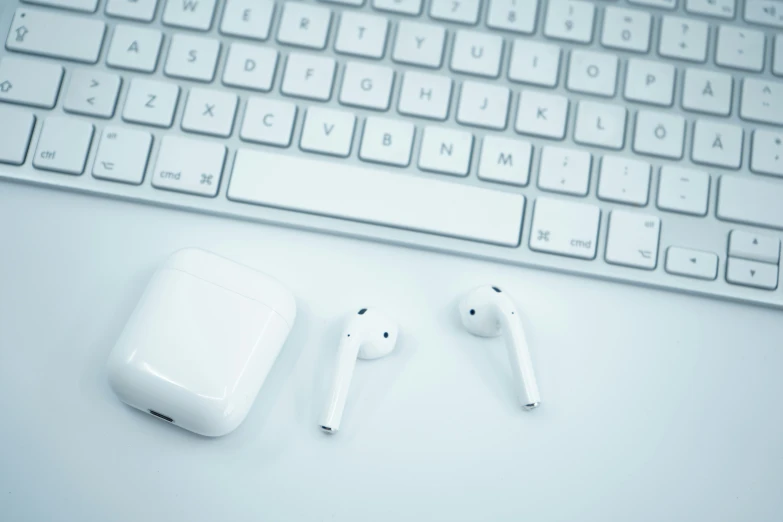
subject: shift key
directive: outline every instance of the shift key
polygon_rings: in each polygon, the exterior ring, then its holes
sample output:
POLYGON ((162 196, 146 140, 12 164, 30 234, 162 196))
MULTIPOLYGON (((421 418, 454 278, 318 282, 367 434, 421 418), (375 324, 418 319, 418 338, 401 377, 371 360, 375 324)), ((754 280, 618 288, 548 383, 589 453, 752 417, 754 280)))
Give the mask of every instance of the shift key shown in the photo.
POLYGON ((89 64, 97 63, 101 50, 106 29, 106 25, 101 21, 88 18, 32 9, 17 8, 6 42, 6 48, 10 50, 49 57, 62 58, 89 64))
POLYGON ((586 259, 592 259, 596 258, 597 237, 600 221, 600 209, 593 205, 565 201, 543 197, 539 197, 535 203, 530 240, 530 248, 535 251, 545 252, 586 259))

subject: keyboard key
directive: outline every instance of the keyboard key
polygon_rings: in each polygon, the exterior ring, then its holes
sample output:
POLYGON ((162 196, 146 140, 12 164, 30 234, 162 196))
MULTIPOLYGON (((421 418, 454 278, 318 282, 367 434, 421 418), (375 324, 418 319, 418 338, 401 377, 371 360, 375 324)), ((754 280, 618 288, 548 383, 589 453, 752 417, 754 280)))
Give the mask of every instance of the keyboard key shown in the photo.
POLYGON ((288 56, 280 92, 286 95, 321 101, 326 101, 331 97, 332 87, 336 70, 336 61, 329 57, 291 52, 288 56))
POLYGON ((752 78, 743 79, 741 100, 740 117, 747 120, 774 124, 783 125, 783 83, 773 82, 752 78))
POLYGON ((563 139, 565 135, 565 129, 568 113, 568 99, 563 96, 525 90, 520 93, 518 109, 515 127, 516 132, 520 133, 557 139, 563 139))
POLYGON ((155 188, 209 197, 217 196, 226 154, 226 150, 224 146, 217 143, 167 135, 162 138, 160 149, 152 178, 152 184, 155 188))
POLYGON ((22 0, 24 3, 40 5, 50 7, 58 7, 60 8, 91 13, 95 12, 97 8, 98 0, 22 0))
POLYGON ((335 42, 335 50, 339 53, 370 58, 380 59, 384 56, 389 22, 380 16, 344 11, 340 18, 340 23, 335 42))
POLYGON ((651 270, 657 266, 658 248, 661 224, 659 217, 629 212, 621 210, 613 210, 609 216, 609 225, 606 249, 606 261, 611 264, 651 270))
POLYGON ((151 22, 154 18, 158 0, 107 0, 106 9, 106 14, 110 16, 143 22, 151 22))
POLYGON ((448 77, 412 71, 406 71, 403 76, 399 99, 398 111, 403 114, 438 120, 445 120, 448 115, 449 105, 451 96, 452 82, 448 77))
POLYGON ((106 60, 109 66, 117 68, 145 72, 152 72, 156 69, 163 37, 161 31, 122 24, 118 24, 115 28, 106 60))
POLYGON ((677 8, 677 0, 627 0, 632 4, 654 7, 671 10, 677 8))
POLYGON ((415 130, 414 126, 409 122, 376 117, 368 117, 365 122, 359 154, 359 158, 366 161, 401 167, 407 167, 410 163, 412 149, 415 130))
POLYGON ((724 116, 728 116, 731 112, 733 84, 731 75, 724 73, 688 68, 685 73, 682 103, 684 109, 699 112, 724 116))
POLYGON ((647 53, 649 49, 651 26, 652 21, 650 14, 637 10, 607 6, 605 10, 601 43, 605 47, 643 53, 647 53))
POLYGON ((591 260, 596 257, 597 237, 600 221, 600 210, 597 206, 554 199, 546 197, 538 197, 535 203, 529 243, 531 250, 550 253, 591 260))
POLYGON ((324 49, 327 41, 331 19, 331 11, 326 8, 312 5, 301 2, 288 1, 284 3, 278 31, 277 40, 282 43, 312 49, 324 49))
POLYGON ((481 154, 478 169, 478 177, 483 180, 523 187, 528 184, 533 148, 530 142, 493 136, 486 136, 482 141, 481 154))
POLYGON ((92 124, 75 118, 59 117, 51 116, 44 121, 33 161, 35 168, 68 174, 79 175, 83 173, 92 140, 94 129, 92 124))
POLYGON ((56 58, 62 58, 84 63, 96 64, 102 47, 106 27, 103 22, 89 18, 53 12, 20 8, 16 10, 6 42, 6 48, 10 50, 56 58))
POLYGON ((592 40, 595 11, 594 5, 590 2, 582 0, 549 0, 544 29, 544 34, 548 37, 563 40, 589 44, 592 40))
POLYGON ((131 80, 122 116, 125 121, 167 128, 171 127, 179 96, 179 87, 172 83, 136 78, 131 80))
POLYGON ((735 69, 760 72, 764 69, 765 38, 763 32, 725 25, 720 25, 718 32, 718 37, 715 60, 718 65, 735 69))
POLYGON ((661 167, 657 202, 658 208, 684 214, 699 216, 703 216, 707 214, 709 194, 710 177, 706 172, 678 167, 665 166, 661 167))
POLYGON ((717 276, 718 264, 718 256, 711 252, 707 252, 677 247, 669 247, 667 251, 665 269, 668 273, 707 280, 715 280, 717 276))
POLYGON ((632 58, 628 62, 624 95, 627 100, 636 101, 649 104, 667 107, 671 106, 673 101, 675 78, 675 68, 670 64, 658 61, 646 60, 632 58))
POLYGON ((778 34, 775 38, 775 46, 773 54, 773 61, 772 70, 774 74, 779 76, 783 76, 783 35, 778 34))
POLYGON ((486 25, 491 28, 525 34, 532 34, 535 29, 535 22, 537 18, 538 4, 538 0, 489 0, 489 7, 486 21, 486 25))
POLYGON ((728 283, 769 290, 773 290, 777 288, 778 282, 778 273, 779 269, 777 265, 729 257, 727 263, 726 279, 728 283))
POLYGON ((166 74, 173 77, 206 82, 210 82, 214 79, 215 71, 220 50, 220 44, 218 40, 182 34, 175 34, 172 38, 164 70, 166 74))
POLYGON ((257 40, 268 40, 275 8, 275 3, 271 0, 227 0, 220 28, 221 33, 228 35, 242 37, 257 40))
POLYGON ((182 130, 208 135, 227 138, 231 135, 238 102, 237 96, 233 93, 200 88, 193 88, 189 91, 182 122, 182 130))
POLYGON ((364 4, 364 0, 320 0, 325 2, 356 7, 363 6, 364 4))
POLYGON ((695 14, 714 17, 728 19, 733 19, 735 14, 735 4, 736 0, 686 0, 685 5, 686 11, 690 13, 695 14))
POLYGON ((661 56, 695 62, 706 62, 709 29, 707 23, 691 19, 669 16, 664 16, 661 25, 659 45, 658 51, 661 56))
POLYGON ((23 164, 26 158, 35 123, 35 118, 32 113, 19 109, 4 105, 0 105, 0 149, 0 163, 15 165, 19 165, 23 164))
POLYGON ((602 96, 610 97, 614 96, 616 89, 616 81, 618 66, 618 59, 616 55, 579 50, 573 50, 571 54, 567 84, 569 90, 602 96))
POLYGON ((96 178, 138 185, 142 182, 146 169, 152 143, 152 135, 147 132, 112 126, 104 128, 91 174, 96 178))
POLYGON ((63 75, 63 68, 59 65, 7 55, 0 60, 0 102, 9 102, 49 109, 53 108, 57 100, 63 75))
POLYGON ((550 146, 545 146, 542 150, 538 182, 538 186, 543 190, 579 196, 586 196, 589 190, 589 183, 592 160, 591 154, 587 151, 550 146))
POLYGON ((373 0, 372 4, 375 9, 382 11, 418 16, 421 12, 422 8, 422 0, 373 0))
POLYGON ((752 225, 764 226, 783 230, 783 186, 766 180, 742 178, 735 175, 724 175, 720 177, 717 204, 717 217, 722 220, 752 225))
POLYGON ((560 48, 552 44, 534 42, 527 40, 518 39, 513 42, 508 75, 510 80, 520 82, 549 87, 557 86, 560 60, 560 48))
POLYGON ((106 118, 111 118, 114 114, 121 83, 120 76, 87 69, 74 69, 71 75, 70 82, 65 98, 64 107, 66 111, 91 116, 106 118))
POLYGON ((456 120, 462 124, 499 130, 505 129, 507 122, 507 118, 510 100, 510 92, 507 88, 495 85, 465 80, 462 84, 456 120))
POLYGON ((525 199, 523 195, 481 188, 424 177, 403 175, 378 169, 254 150, 240 149, 236 155, 227 198, 232 200, 294 210, 340 218, 512 247, 519 245, 525 199))
POLYGON ((779 0, 745 0, 744 19, 749 22, 770 27, 783 28, 783 6, 779 0))
POLYGON ((459 176, 464 176, 468 174, 472 155, 473 135, 467 132, 432 126, 428 126, 424 128, 420 149, 418 167, 423 170, 459 176))
POLYGON ((750 168, 753 172, 778 176, 783 176, 783 132, 778 132, 763 130, 755 130, 753 132, 750 168))
POLYGON ((442 63, 445 40, 445 29, 439 26, 417 22, 400 21, 398 27, 395 44, 392 54, 392 59, 397 62, 433 68, 439 68, 442 63))
POLYGON ((346 157, 350 154, 355 126, 355 116, 349 112, 323 108, 312 107, 307 109, 300 141, 300 148, 303 150, 341 157, 346 157))
POLYGON ((692 150, 692 158, 695 163, 738 169, 742 163, 743 130, 738 126, 704 120, 698 120, 694 125, 694 132, 692 150))
POLYGON ((384 111, 389 108, 394 80, 394 70, 388 67, 350 61, 346 63, 343 78, 343 82, 339 99, 340 103, 351 106, 369 108, 384 111))
POLYGON ((499 74, 503 48, 503 40, 500 36, 480 32, 464 30, 457 30, 455 35, 450 68, 454 71, 490 78, 496 78, 499 74))
POLYGON ((612 149, 623 149, 625 138, 626 110, 623 106, 589 101, 580 101, 578 105, 574 136, 575 141, 582 144, 591 145, 612 149))
POLYGON ((481 0, 431 0, 429 13, 431 18, 441 20, 471 25, 477 24, 481 4, 481 0))
POLYGON ((278 61, 278 52, 272 48, 238 43, 232 43, 229 49, 222 80, 225 85, 238 87, 265 92, 270 91, 273 84, 278 61))
POLYGON ((729 236, 729 256, 732 257, 758 261, 767 263, 778 264, 780 259, 780 240, 776 237, 748 232, 739 230, 732 230, 729 236))
POLYGON ((676 159, 682 158, 685 133, 685 119, 673 114, 643 110, 637 112, 634 142, 633 148, 635 152, 667 158, 676 159))
POLYGON ((598 190, 598 197, 604 200, 640 206, 646 206, 648 201, 651 165, 645 162, 618 156, 607 156, 602 157, 598 190))
POLYGON ((166 4, 161 21, 166 25, 204 31, 208 31, 211 26, 216 4, 216 0, 166 0, 166 4))
POLYGON ((248 99, 240 135, 241 140, 283 147, 290 146, 297 111, 297 107, 292 103, 265 98, 253 97, 248 99))

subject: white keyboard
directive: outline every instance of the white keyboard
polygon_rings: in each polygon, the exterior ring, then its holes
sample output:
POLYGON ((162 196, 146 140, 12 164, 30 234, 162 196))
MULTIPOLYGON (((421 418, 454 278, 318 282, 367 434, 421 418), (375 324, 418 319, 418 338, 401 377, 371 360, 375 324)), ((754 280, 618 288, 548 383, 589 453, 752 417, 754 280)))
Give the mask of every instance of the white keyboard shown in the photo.
POLYGON ((335 0, 321 1, 209 0, 5 0, 0 7, 0 163, 1 178, 500 261, 783 308, 780 280, 780 246, 783 212, 783 0, 335 0))

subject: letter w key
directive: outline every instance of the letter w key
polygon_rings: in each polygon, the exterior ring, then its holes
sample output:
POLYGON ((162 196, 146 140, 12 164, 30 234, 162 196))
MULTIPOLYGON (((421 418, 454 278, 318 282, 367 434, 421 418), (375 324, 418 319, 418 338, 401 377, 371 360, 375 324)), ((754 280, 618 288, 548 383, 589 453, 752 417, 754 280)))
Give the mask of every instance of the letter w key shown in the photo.
POLYGON ((171 0, 166 3, 166 7, 163 16, 163 23, 167 25, 205 31, 209 30, 211 26, 217 0, 171 0))

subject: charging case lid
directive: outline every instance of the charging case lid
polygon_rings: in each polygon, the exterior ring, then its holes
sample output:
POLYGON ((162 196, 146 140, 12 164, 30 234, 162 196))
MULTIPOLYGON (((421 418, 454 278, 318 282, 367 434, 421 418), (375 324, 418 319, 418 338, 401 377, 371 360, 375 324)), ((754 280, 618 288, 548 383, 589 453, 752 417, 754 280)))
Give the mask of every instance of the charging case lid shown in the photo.
POLYGON ((294 297, 289 290, 273 277, 246 266, 197 248, 187 248, 175 252, 168 258, 163 267, 181 271, 196 277, 215 284, 235 293, 239 294, 264 304, 276 312, 283 318, 290 328, 294 323, 296 315, 296 305, 294 297))

